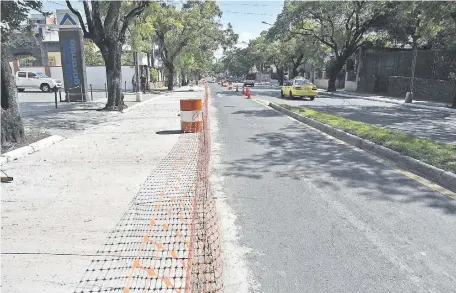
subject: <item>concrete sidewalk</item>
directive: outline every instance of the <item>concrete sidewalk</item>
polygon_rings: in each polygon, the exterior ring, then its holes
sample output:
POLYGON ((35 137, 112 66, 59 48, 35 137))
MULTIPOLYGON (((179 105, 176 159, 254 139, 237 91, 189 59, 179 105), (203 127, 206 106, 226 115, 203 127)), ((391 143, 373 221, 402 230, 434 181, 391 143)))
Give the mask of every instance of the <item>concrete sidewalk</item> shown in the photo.
MULTIPOLYGON (((118 117, 121 113, 113 111, 100 113, 95 111, 104 107, 107 100, 104 93, 94 92, 94 101, 81 103, 65 103, 67 102, 58 103, 58 108, 55 108, 54 101, 54 93, 41 93, 25 92, 19 94, 21 113, 26 130, 35 130, 46 131, 53 135, 59 135, 65 137, 70 137, 82 131, 94 126, 108 121, 112 118, 118 117)), ((125 103, 128 107, 132 107, 138 104, 135 94, 126 94, 124 99, 125 103)), ((145 94, 143 97, 143 102, 158 96, 155 94, 145 94)))
POLYGON ((147 177, 169 152, 178 140, 180 127, 179 106, 179 99, 201 97, 201 93, 174 93, 170 95, 161 95, 126 113, 118 115, 111 120, 69 138, 48 148, 1 166, 9 175, 15 177, 11 184, 2 184, 2 286, 5 292, 73 292, 79 283, 94 257, 104 242, 109 232, 114 228, 147 177))

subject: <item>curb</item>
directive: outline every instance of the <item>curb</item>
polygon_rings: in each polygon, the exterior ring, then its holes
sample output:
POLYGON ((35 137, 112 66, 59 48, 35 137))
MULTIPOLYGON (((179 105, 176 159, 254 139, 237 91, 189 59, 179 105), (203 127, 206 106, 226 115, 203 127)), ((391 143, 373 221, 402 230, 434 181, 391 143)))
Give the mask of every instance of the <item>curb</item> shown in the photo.
POLYGON ((269 106, 274 109, 297 120, 313 127, 356 147, 370 152, 378 156, 394 162, 409 170, 422 176, 427 179, 436 183, 456 193, 456 174, 451 173, 435 167, 423 162, 405 155, 403 155, 395 151, 354 135, 345 132, 328 125, 306 117, 291 111, 273 103, 269 103, 269 106))
POLYGON ((341 93, 331 93, 325 92, 321 91, 323 92, 318 92, 319 95, 325 95, 323 96, 350 98, 357 99, 361 99, 373 101, 383 102, 396 104, 401 106, 410 107, 411 107, 434 110, 438 111, 442 111, 454 114, 456 114, 456 110, 454 109, 443 107, 430 106, 417 104, 400 102, 398 101, 387 98, 382 98, 370 97, 353 95, 349 95, 341 93))
POLYGON ((47 137, 31 144, 27 146, 22 147, 6 153, 2 154, 0 161, 0 165, 16 160, 19 158, 27 156, 33 153, 50 146, 64 139, 65 138, 60 136, 54 135, 47 137))

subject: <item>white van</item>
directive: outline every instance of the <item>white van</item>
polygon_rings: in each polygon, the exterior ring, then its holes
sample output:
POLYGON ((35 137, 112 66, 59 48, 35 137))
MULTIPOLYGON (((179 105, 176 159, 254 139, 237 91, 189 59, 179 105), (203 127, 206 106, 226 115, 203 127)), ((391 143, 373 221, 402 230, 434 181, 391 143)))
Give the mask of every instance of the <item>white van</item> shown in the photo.
POLYGON ((245 86, 249 86, 254 87, 256 79, 256 74, 254 73, 250 73, 246 75, 243 83, 244 85, 245 86))
POLYGON ((53 90, 55 91, 62 88, 62 84, 60 80, 57 80, 47 76, 43 73, 27 71, 18 71, 15 78, 16 80, 16 86, 18 91, 23 91, 26 89, 39 89, 44 92, 48 92, 53 90))

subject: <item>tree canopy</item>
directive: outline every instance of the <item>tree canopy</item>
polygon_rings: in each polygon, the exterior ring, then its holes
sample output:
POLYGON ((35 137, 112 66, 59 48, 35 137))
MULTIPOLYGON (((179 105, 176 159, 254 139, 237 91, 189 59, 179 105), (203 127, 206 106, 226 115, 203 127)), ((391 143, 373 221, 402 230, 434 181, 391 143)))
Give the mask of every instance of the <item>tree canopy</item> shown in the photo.
POLYGON ((159 45, 159 56, 168 71, 168 88, 172 89, 174 81, 174 75, 177 69, 187 74, 199 74, 210 70, 214 51, 220 46, 225 50, 237 41, 237 36, 233 31, 231 25, 225 28, 220 22, 221 10, 214 1, 188 1, 180 5, 176 5, 161 3, 155 3, 149 6, 131 31, 132 43, 135 50, 141 50, 149 52, 152 50, 151 44, 155 42, 159 45))

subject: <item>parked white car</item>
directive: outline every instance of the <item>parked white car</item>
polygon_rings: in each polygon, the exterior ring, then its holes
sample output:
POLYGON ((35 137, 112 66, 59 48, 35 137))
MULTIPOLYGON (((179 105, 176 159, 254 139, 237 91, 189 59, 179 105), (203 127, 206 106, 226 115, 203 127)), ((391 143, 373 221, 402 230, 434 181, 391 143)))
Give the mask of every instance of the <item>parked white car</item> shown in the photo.
POLYGON ((45 75, 45 74, 37 72, 25 71, 17 71, 16 74, 16 86, 18 91, 23 91, 26 89, 40 89, 44 92, 48 92, 53 90, 55 91, 62 88, 61 80, 54 79, 45 75))

